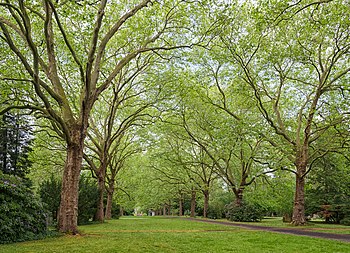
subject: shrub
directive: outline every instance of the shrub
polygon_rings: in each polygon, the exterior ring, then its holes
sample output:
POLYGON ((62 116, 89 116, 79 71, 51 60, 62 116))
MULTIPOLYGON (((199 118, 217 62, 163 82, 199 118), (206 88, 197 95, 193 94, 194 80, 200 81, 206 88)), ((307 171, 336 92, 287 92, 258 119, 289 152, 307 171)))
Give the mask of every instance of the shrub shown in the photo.
POLYGON ((264 211, 262 207, 261 209, 261 206, 257 204, 251 204, 243 202, 241 206, 238 206, 233 203, 227 205, 226 210, 227 210, 226 215, 227 219, 232 221, 247 222, 255 222, 260 221, 263 217, 264 211))
POLYGON ((57 179, 52 176, 50 179, 46 180, 40 184, 39 190, 39 194, 43 203, 45 203, 47 211, 48 211, 48 216, 50 225, 56 224, 57 220, 57 216, 60 203, 61 181, 57 179))
POLYGON ((29 240, 40 238, 46 234, 47 230, 45 211, 42 204, 29 187, 27 181, 14 175, 7 175, 0 172, 0 244, 6 243, 29 240))
POLYGON ((214 191, 212 195, 211 194, 211 199, 209 203, 209 205, 207 217, 211 219, 218 219, 225 218, 227 204, 233 202, 233 197, 231 193, 231 192, 218 191, 214 191))
POLYGON ((120 204, 117 204, 114 200, 112 203, 112 218, 115 219, 119 219, 121 214, 120 212, 122 211, 120 210, 121 208, 120 204))
POLYGON ((220 219, 224 217, 225 217, 225 206, 213 205, 215 204, 211 205, 208 209, 207 217, 211 219, 220 219))
MULTIPOLYGON (((85 224, 93 219, 97 209, 98 193, 98 189, 96 181, 92 179, 87 175, 83 174, 80 178, 79 185, 79 190, 78 213, 78 225, 85 224)), ((42 200, 47 206, 47 210, 49 211, 49 216, 54 220, 52 221, 57 221, 57 214, 59 207, 60 202, 61 186, 61 180, 51 177, 51 178, 43 182, 40 186, 39 192, 42 200)))
POLYGON ((97 210, 98 196, 98 187, 96 182, 97 181, 92 179, 86 175, 83 174, 80 178, 79 185, 79 190, 78 213, 78 223, 79 225, 88 223, 89 221, 93 220, 95 214, 97 210))
POLYGON ((350 226, 350 217, 349 217, 342 219, 340 222, 340 224, 348 226, 350 226))

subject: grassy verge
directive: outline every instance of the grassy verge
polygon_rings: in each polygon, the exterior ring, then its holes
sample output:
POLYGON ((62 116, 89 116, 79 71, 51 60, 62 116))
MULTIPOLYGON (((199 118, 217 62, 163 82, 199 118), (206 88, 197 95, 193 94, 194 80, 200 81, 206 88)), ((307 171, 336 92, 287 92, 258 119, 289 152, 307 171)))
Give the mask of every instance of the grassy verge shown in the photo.
POLYGON ((0 252, 4 253, 23 252, 73 252, 77 253, 82 252, 91 252, 95 253, 102 252, 126 252, 128 253, 139 252, 232 252, 310 252, 314 253, 321 252, 350 252, 350 244, 335 241, 258 231, 245 230, 241 228, 195 222, 186 220, 158 218, 153 217, 131 218, 126 217, 119 220, 114 220, 101 224, 96 224, 79 227, 84 234, 81 236, 65 236, 36 241, 26 242, 0 246, 0 252))
MULTIPOLYGON (((280 227, 292 229, 300 229, 312 231, 331 233, 344 234, 350 234, 350 226, 346 226, 337 224, 326 224, 319 220, 315 221, 308 222, 305 226, 298 226, 298 227, 291 225, 292 224, 282 222, 282 218, 280 217, 267 217, 269 218, 265 218, 260 222, 242 222, 242 224, 247 224, 260 226, 275 227, 280 227)), ((223 221, 227 222, 226 218, 218 221, 223 221)), ((236 223, 241 223, 239 222, 233 222, 236 223)))

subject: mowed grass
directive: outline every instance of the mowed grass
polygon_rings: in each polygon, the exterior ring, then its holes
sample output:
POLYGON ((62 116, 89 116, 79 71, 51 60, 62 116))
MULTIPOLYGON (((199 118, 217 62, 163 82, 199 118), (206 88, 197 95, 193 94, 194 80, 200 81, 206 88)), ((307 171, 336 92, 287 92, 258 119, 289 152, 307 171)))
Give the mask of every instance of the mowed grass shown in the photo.
POLYGON ((310 252, 314 253, 321 252, 350 252, 350 243, 321 239, 259 231, 192 221, 175 218, 145 217, 127 217, 117 220, 108 221, 102 224, 96 224, 79 227, 84 234, 80 236, 64 236, 42 240, 26 242, 0 246, 0 253, 27 252, 39 253, 52 252, 90 252, 94 253, 103 252, 124 252, 128 253, 137 252, 253 252, 310 252))
MULTIPOLYGON (((282 222, 282 217, 266 217, 268 218, 264 218, 261 222, 245 222, 240 224, 245 224, 261 226, 274 227, 279 227, 293 229, 300 229, 309 231, 322 232, 329 233, 346 234, 350 234, 350 226, 341 225, 337 224, 327 224, 325 223, 321 220, 312 221, 308 222, 305 226, 294 226, 289 223, 286 223, 282 222)), ((220 221, 227 222, 227 220, 223 219, 218 220, 220 221)), ((239 222, 232 222, 235 223, 241 223, 239 222)))

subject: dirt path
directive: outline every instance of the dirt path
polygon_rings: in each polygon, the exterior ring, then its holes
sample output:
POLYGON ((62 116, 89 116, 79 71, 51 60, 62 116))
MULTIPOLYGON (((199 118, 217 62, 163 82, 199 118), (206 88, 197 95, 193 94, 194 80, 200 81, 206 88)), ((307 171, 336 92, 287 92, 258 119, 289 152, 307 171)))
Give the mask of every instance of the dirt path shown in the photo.
POLYGON ((350 243, 350 234, 341 234, 327 233, 311 231, 301 230, 303 229, 286 228, 270 227, 254 225, 245 224, 241 224, 229 222, 210 220, 199 219, 193 218, 183 218, 185 219, 194 221, 201 222, 231 226, 240 227, 255 230, 259 230, 273 232, 289 234, 319 238, 337 240, 350 243))

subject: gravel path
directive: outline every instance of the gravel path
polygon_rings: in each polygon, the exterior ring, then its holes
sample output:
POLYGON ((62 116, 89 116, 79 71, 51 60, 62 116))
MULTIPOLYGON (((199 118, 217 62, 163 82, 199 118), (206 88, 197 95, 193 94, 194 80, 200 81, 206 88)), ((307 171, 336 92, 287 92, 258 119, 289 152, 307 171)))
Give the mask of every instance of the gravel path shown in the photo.
POLYGON ((194 221, 201 222, 231 226, 240 227, 249 229, 266 231, 273 232, 289 234, 319 238, 337 240, 350 243, 350 234, 341 234, 327 233, 311 231, 301 230, 303 229, 290 228, 286 228, 270 227, 254 225, 245 224, 241 224, 229 222, 210 220, 199 219, 193 218, 183 218, 185 219, 194 221))

